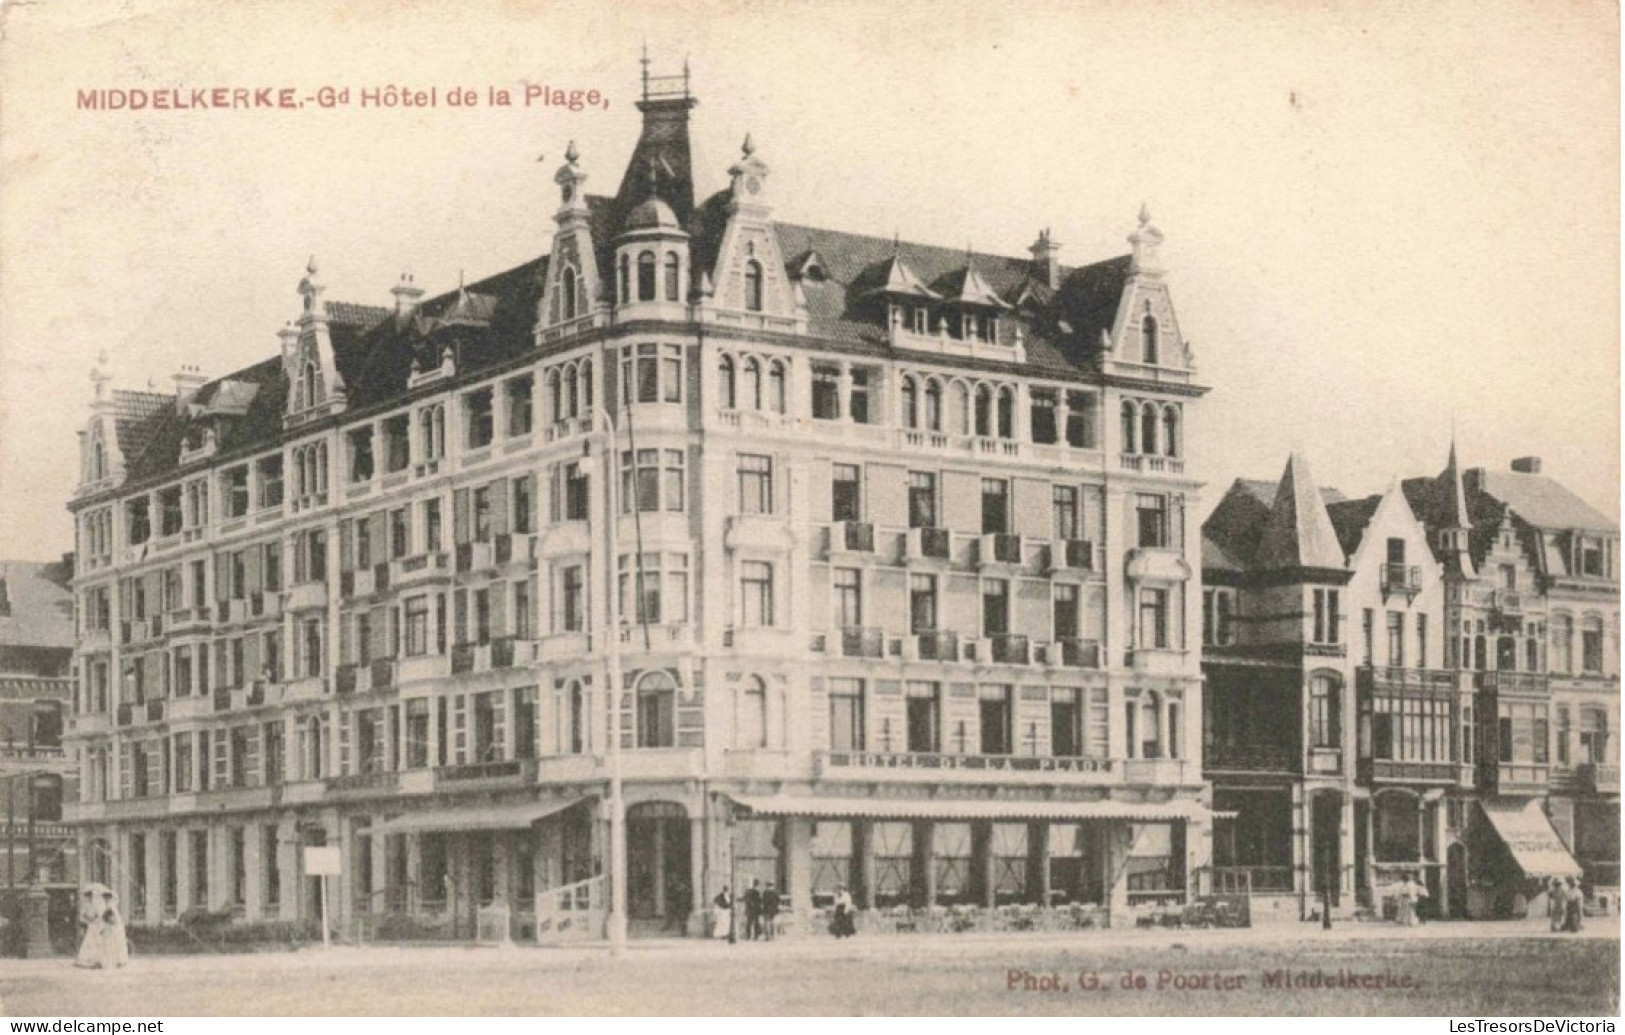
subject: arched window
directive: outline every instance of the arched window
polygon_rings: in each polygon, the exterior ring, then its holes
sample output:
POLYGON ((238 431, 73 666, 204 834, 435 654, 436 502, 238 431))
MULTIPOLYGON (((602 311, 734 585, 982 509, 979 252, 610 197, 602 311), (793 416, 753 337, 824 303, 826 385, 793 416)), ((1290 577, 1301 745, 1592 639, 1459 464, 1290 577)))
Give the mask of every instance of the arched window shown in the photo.
POLYGON ((978 436, 987 437, 991 435, 992 418, 992 391, 987 385, 980 385, 976 388, 974 414, 974 433, 978 436))
POLYGON ((1154 404, 1147 402, 1142 409, 1141 432, 1141 452, 1148 455, 1156 455, 1158 451, 1157 446, 1159 417, 1157 408, 1154 404))
POLYGON ((904 425, 909 428, 915 428, 919 427, 918 390, 914 378, 905 376, 902 380, 901 390, 902 396, 902 413, 904 425))
POLYGON ((1179 437, 1179 412, 1177 407, 1170 405, 1165 408, 1163 414, 1163 447, 1165 455, 1169 457, 1178 457, 1180 448, 1179 437))
POLYGON ((761 678, 753 676, 744 682, 740 690, 737 723, 737 747, 744 749, 763 748, 768 746, 767 697, 767 686, 761 678))
POLYGON ((591 359, 583 359, 579 365, 580 407, 583 415, 590 414, 594 406, 593 365, 591 359))
POLYGON ((308 361, 305 365, 302 389, 302 406, 307 409, 317 405, 319 371, 315 361, 308 361))
POLYGON ((1340 744, 1340 697, 1338 684, 1334 678, 1326 675, 1317 675, 1312 678, 1310 690, 1309 731, 1310 746, 1320 748, 1338 748, 1340 744))
POLYGON ((1147 313, 1142 322, 1142 359, 1145 364, 1155 364, 1159 363, 1158 325, 1156 319, 1147 313))
POLYGON ((970 409, 969 390, 965 383, 957 381, 953 384, 951 401, 952 405, 952 411, 950 415, 950 428, 953 434, 965 435, 970 433, 970 409))
POLYGON ((735 366, 733 358, 724 353, 720 358, 718 370, 718 388, 720 405, 725 409, 736 409, 736 385, 735 366))
POLYGON ((637 683, 635 724, 636 734, 636 746, 641 748, 675 747, 675 709, 676 687, 670 675, 663 671, 653 671, 645 674, 637 683))
POLYGON ((1607 712, 1600 708, 1587 707, 1580 710, 1580 725, 1579 760, 1584 763, 1605 764, 1609 761, 1608 748, 1608 721, 1607 712))
POLYGON ((638 300, 642 302, 656 300, 656 261, 654 253, 649 251, 645 251, 639 254, 637 262, 638 300))
POLYGON ((664 268, 664 290, 665 300, 671 302, 680 301, 680 259, 676 252, 668 252, 665 259, 664 268))
POLYGON ((785 413, 786 399, 786 373, 784 364, 777 360, 773 360, 769 367, 769 407, 773 412, 781 414, 785 413))
POLYGON ((942 390, 940 384, 934 379, 927 379, 925 390, 924 425, 926 429, 937 432, 942 431, 942 390))
POLYGON ((1121 411, 1122 421, 1122 449, 1124 453, 1136 453, 1137 406, 1133 401, 1125 400, 1122 405, 1121 411))
POLYGON ((566 368, 561 378, 564 392, 564 408, 566 416, 573 419, 580 415, 579 394, 579 386, 574 365, 566 368))
POLYGON ((744 405, 756 410, 762 410, 762 379, 760 362, 752 356, 745 361, 743 369, 743 394, 744 405))
POLYGON ((763 311, 764 305, 763 268, 759 262, 753 259, 747 262, 744 275, 745 297, 745 306, 749 311, 763 311))
POLYGON ((92 447, 91 471, 90 476, 91 480, 100 480, 106 476, 106 450, 100 432, 98 428, 92 447))
POLYGON ((619 298, 622 305, 631 301, 630 262, 629 257, 625 254, 621 254, 619 261, 619 298))
POLYGON ((1013 427, 1014 405, 1014 391, 1007 386, 998 390, 997 403, 997 434, 999 438, 1010 439, 1014 437, 1013 427))
POLYGON ((576 318, 578 300, 577 296, 578 286, 578 279, 576 271, 573 266, 566 265, 561 272, 560 284, 562 319, 569 320, 576 318))

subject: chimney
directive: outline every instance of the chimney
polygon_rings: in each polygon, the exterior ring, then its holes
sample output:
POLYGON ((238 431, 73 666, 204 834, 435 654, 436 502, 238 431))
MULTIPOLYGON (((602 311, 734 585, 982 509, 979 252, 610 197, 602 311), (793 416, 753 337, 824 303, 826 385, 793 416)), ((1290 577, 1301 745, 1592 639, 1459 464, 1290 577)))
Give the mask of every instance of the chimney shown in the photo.
POLYGON ((414 313, 419 301, 424 294, 424 290, 416 287, 414 276, 402 272, 400 282, 389 291, 395 299, 395 314, 397 326, 403 325, 414 313))
POLYGON ((1511 463, 1511 468, 1514 472, 1537 475, 1541 473, 1541 458, 1537 456, 1527 456, 1514 459, 1511 463))
POLYGON ((202 374, 200 368, 194 365, 183 365, 180 371, 173 378, 176 389, 176 403, 177 409, 182 408, 194 398, 198 391, 208 380, 206 376, 202 374))
POLYGON ((1045 282, 1051 290, 1059 288, 1060 270, 1058 255, 1061 245, 1053 241, 1049 227, 1041 231, 1037 240, 1029 249, 1033 257, 1034 271, 1036 277, 1045 282))

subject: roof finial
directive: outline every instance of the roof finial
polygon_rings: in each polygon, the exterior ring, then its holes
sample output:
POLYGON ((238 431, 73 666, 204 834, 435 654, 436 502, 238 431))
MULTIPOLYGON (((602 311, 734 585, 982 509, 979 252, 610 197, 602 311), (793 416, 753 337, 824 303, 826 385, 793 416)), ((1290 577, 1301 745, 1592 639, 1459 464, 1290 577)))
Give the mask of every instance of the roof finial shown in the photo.
POLYGON ((1143 201, 1137 217, 1141 227, 1147 226, 1151 221, 1151 214, 1147 203, 1143 201))
POLYGON ((755 146, 751 134, 747 131, 741 146, 742 155, 747 158, 751 156, 755 150, 755 146))
POLYGON ((566 161, 572 165, 576 164, 579 159, 579 151, 576 143, 573 139, 569 141, 565 154, 566 161))
POLYGON ((646 102, 649 97, 649 71, 650 61, 646 36, 642 45, 642 55, 640 59, 640 63, 642 67, 642 86, 643 98, 646 102))
POLYGON ((459 270, 459 293, 463 292, 465 289, 465 284, 464 271, 461 267, 459 270))
POLYGON ((318 272, 318 268, 316 260, 312 253, 307 263, 307 273, 313 276, 318 272))

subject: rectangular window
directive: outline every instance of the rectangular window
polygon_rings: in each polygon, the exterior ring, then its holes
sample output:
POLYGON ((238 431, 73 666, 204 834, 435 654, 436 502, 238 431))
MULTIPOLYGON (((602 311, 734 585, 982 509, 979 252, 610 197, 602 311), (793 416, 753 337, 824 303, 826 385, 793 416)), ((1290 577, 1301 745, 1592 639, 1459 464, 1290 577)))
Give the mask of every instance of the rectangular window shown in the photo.
POLYGON ((349 481, 355 483, 368 481, 373 477, 374 471, 373 442, 373 430, 371 425, 351 430, 347 436, 349 467, 349 481))
POLYGON ((1582 661, 1583 671, 1588 674, 1600 674, 1603 670, 1603 631, 1599 628, 1582 628, 1582 661))
POLYGON ((1012 691, 1009 685, 984 685, 979 688, 980 750, 983 755, 1008 755, 1013 753, 1012 726, 1012 691))
POLYGON ((910 574, 910 632, 916 634, 936 631, 938 622, 938 610, 937 581, 935 575, 923 574, 910 574))
POLYGON ((1374 609, 1367 608, 1362 611, 1362 631, 1363 639, 1362 650, 1363 664, 1371 667, 1374 663, 1374 609))
POLYGON ((822 420, 834 420, 840 418, 840 372, 839 368, 823 364, 815 364, 812 369, 811 400, 812 418, 822 420))
POLYGON ((1007 580, 997 579, 985 579, 982 583, 982 601, 983 637, 1001 636, 1009 632, 1009 584, 1007 580))
POLYGON ((482 485, 475 488, 472 494, 472 509, 473 541, 482 543, 491 542, 493 526, 493 503, 490 485, 482 485))
POLYGON ((525 535, 532 533, 534 506, 532 495, 532 479, 527 476, 512 479, 511 484, 512 520, 509 525, 514 534, 525 535))
POLYGON ((870 383, 873 375, 869 369, 854 368, 849 371, 850 389, 849 397, 850 403, 848 412, 851 420, 856 423, 865 424, 870 422, 870 383))
POLYGON ((405 557, 411 554, 409 511, 404 507, 392 509, 389 513, 390 543, 390 558, 397 559, 405 557))
POLYGON ((283 457, 279 454, 260 458, 256 464, 259 495, 259 507, 263 509, 280 506, 283 501, 283 457))
POLYGON ((1009 530, 1009 485, 1007 480, 983 478, 981 482, 981 531, 985 534, 1006 534, 1009 530))
POLYGON ((1168 612, 1168 590, 1161 588, 1141 588, 1139 598, 1139 648, 1165 649, 1169 647, 1168 612))
MULTIPOLYGON (((1417 613, 1416 620, 1417 654, 1416 663, 1417 667, 1424 669, 1428 667, 1428 616, 1424 613, 1417 613)), ((1531 665, 1531 671, 1537 666, 1531 665)))
POLYGON ((523 687, 513 691, 514 757, 521 759, 533 758, 536 754, 538 720, 537 687, 523 687))
POLYGON ((1076 639, 1080 634, 1080 588, 1077 584, 1063 583, 1054 583, 1052 590, 1052 638, 1057 641, 1076 639))
MULTIPOLYGON (((227 516, 233 518, 245 516, 250 509, 249 468, 245 465, 230 468, 224 475, 224 493, 227 516)), ((143 523, 146 518, 143 511, 143 523)))
POLYGON ((507 434, 511 437, 523 436, 531 433, 533 421, 533 379, 529 374, 508 381, 504 385, 508 410, 508 423, 507 434))
POLYGON ((861 472, 858 465, 834 464, 832 476, 832 520, 839 522, 861 522, 861 472))
MULTIPOLYGON (((681 512, 684 508, 684 453, 680 450, 641 449, 636 451, 622 451, 621 512, 632 513, 634 505, 639 512, 681 512)), ((584 482, 581 491, 585 497, 584 482)))
POLYGON ((1083 755, 1084 717, 1079 688, 1054 688, 1051 694, 1051 754, 1061 757, 1074 757, 1083 755))
POLYGON ((908 508, 910 528, 938 528, 937 490, 937 481, 935 473, 929 472, 910 471, 908 477, 908 508))
POLYGON ((408 769, 420 769, 427 768, 429 764, 430 730, 430 704, 428 698, 417 698, 407 701, 405 715, 406 753, 406 764, 408 769))
POLYGON ((1387 625, 1387 666, 1401 668, 1405 666, 1404 633, 1404 614, 1399 612, 1390 611, 1386 613, 1387 625))
POLYGON ((493 409, 493 389, 485 388, 470 393, 464 397, 468 449, 483 448, 491 444, 494 436, 493 409))
POLYGON ((747 627, 772 627, 775 623, 773 566, 766 562, 746 561, 741 564, 741 583, 743 608, 742 623, 747 627))
POLYGON ((405 651, 408 656, 420 656, 428 653, 429 637, 429 616, 428 599, 426 595, 418 595, 407 599, 404 606, 405 642, 405 651))
POLYGON ((1053 538, 1060 540, 1076 540, 1081 538, 1079 518, 1079 490, 1074 486, 1054 486, 1052 492, 1053 538))
POLYGON ((772 457, 763 455, 740 454, 738 458, 739 513, 749 515, 774 513, 772 457))
POLYGON ((385 471, 391 473, 404 470, 410 465, 410 419, 408 415, 402 414, 385 420, 382 425, 384 441, 385 471))
POLYGON ((562 631, 571 632, 584 631, 585 608, 584 591, 585 593, 584 570, 579 564, 563 568, 561 575, 561 606, 559 610, 562 623, 562 631))
POLYGON ((442 542, 442 526, 441 503, 439 499, 432 499, 423 502, 423 513, 425 548, 428 553, 438 552, 441 548, 442 542))
POLYGON ((857 628, 863 626, 862 588, 861 573, 858 569, 836 568, 833 572, 833 590, 838 627, 848 629, 857 628))
POLYGON ((1340 590, 1317 588, 1313 590, 1313 608, 1314 616, 1312 634, 1312 643, 1337 644, 1340 640, 1340 590))
POLYGON ((570 462, 563 467, 563 491, 564 507, 563 520, 572 521, 584 521, 588 519, 589 491, 588 475, 583 465, 579 462, 570 462))
POLYGON ((1161 548, 1169 546, 1167 499, 1162 494, 1137 494, 1136 503, 1138 534, 1138 545, 1142 548, 1161 548))
POLYGON ((907 751, 914 753, 935 753, 940 751, 940 687, 936 682, 911 681, 906 684, 906 705, 907 751))
POLYGON ((830 748, 834 751, 865 751, 864 683, 862 679, 833 678, 828 681, 830 708, 830 748))

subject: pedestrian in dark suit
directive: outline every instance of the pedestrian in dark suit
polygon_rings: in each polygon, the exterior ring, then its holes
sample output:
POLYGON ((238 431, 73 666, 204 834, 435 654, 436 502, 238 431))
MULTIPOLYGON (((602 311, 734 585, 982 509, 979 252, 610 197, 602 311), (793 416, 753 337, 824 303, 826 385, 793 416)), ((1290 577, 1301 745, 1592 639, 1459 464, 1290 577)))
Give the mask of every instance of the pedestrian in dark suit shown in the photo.
POLYGON ((751 886, 745 894, 745 911, 746 915, 745 936, 747 940, 757 940, 761 934, 762 908, 763 903, 762 892, 759 880, 753 880, 751 886))
POLYGON ((767 885, 762 897, 763 930, 766 940, 772 941, 775 935, 776 919, 781 907, 782 901, 781 895, 774 883, 770 881, 767 885))

